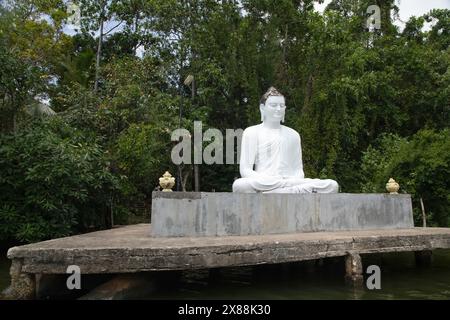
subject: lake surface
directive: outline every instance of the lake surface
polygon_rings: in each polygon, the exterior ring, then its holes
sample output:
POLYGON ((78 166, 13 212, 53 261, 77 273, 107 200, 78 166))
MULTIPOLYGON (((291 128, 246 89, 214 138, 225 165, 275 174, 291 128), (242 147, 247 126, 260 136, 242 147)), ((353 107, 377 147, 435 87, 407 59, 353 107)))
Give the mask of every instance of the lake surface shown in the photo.
MULTIPOLYGON (((344 266, 343 259, 323 259, 323 263, 305 262, 257 267, 225 268, 210 272, 206 270, 183 272, 172 282, 149 296, 141 299, 446 299, 450 299, 450 250, 434 250, 433 255, 432 265, 428 267, 416 267, 414 253, 398 253, 367 255, 363 255, 363 261, 364 269, 373 264, 378 265, 381 269, 381 290, 355 289, 345 284, 344 277, 344 266)), ((0 290, 6 288, 9 283, 9 269, 10 263, 3 253, 0 259, 0 290)))

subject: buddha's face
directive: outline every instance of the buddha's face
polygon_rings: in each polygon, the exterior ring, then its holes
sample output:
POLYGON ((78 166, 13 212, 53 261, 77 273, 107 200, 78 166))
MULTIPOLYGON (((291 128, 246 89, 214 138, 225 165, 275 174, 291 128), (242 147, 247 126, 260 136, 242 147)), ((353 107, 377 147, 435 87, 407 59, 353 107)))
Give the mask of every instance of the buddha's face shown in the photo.
POLYGON ((269 98, 268 98, 263 106, 261 106, 261 111, 263 115, 264 121, 277 122, 284 120, 286 106, 285 104, 285 100, 283 96, 269 96, 269 98))

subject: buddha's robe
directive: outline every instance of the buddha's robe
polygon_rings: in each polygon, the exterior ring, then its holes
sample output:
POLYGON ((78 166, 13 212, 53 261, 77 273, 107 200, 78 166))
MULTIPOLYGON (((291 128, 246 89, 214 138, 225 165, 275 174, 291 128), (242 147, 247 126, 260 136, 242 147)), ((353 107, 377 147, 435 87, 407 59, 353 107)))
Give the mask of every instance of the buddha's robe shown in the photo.
POLYGON ((335 180, 325 179, 309 179, 304 177, 300 135, 294 130, 285 126, 275 129, 267 128, 262 123, 245 129, 242 138, 240 162, 240 173, 242 178, 236 180, 233 184, 233 192, 249 193, 253 192, 276 193, 334 193, 338 192, 338 185, 335 180))

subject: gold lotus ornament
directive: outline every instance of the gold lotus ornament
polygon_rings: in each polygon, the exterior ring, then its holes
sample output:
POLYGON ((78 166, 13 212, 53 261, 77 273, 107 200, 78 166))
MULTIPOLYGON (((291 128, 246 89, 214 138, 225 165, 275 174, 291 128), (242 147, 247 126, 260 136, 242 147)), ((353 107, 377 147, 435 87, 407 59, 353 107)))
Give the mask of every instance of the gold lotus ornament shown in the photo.
POLYGON ((386 190, 391 194, 398 194, 399 186, 399 184, 392 178, 391 177, 386 185, 386 190))
POLYGON ((166 192, 172 192, 172 189, 175 184, 175 179, 167 170, 160 179, 159 177, 159 183, 163 190, 161 191, 166 192))

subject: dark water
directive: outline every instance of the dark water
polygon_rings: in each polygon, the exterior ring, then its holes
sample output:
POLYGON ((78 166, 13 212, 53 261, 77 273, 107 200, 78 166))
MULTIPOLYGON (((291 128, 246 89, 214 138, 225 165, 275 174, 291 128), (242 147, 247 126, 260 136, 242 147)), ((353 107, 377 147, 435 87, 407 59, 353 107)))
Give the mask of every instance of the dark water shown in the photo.
POLYGON ((357 299, 450 299, 450 250, 435 250, 433 254, 432 265, 428 267, 417 267, 413 253, 403 253, 376 255, 363 255, 364 270, 369 265, 375 264, 381 267, 381 290, 355 289, 344 282, 344 259, 324 259, 324 264, 320 266, 310 262, 306 263, 287 264, 263 267, 258 270, 254 268, 236 268, 222 269, 218 275, 210 275, 208 271, 198 272, 185 272, 175 286, 157 294, 160 298, 193 299, 357 299))
MULTIPOLYGON (((321 263, 313 262, 307 262, 257 267, 225 268, 212 271, 204 270, 176 273, 166 273, 164 285, 149 296, 143 296, 142 299, 450 299, 450 250, 435 250, 433 254, 431 267, 416 267, 414 253, 398 253, 367 255, 363 255, 364 269, 373 264, 378 265, 381 269, 381 290, 369 290, 365 288, 353 288, 344 282, 344 264, 343 259, 323 259, 321 263)), ((9 283, 9 268, 10 264, 3 254, 0 260, 0 290, 4 289, 9 283)))
POLYGON ((6 258, 6 252, 0 251, 0 292, 3 290, 9 285, 10 281, 9 274, 10 262, 11 261, 6 258))

